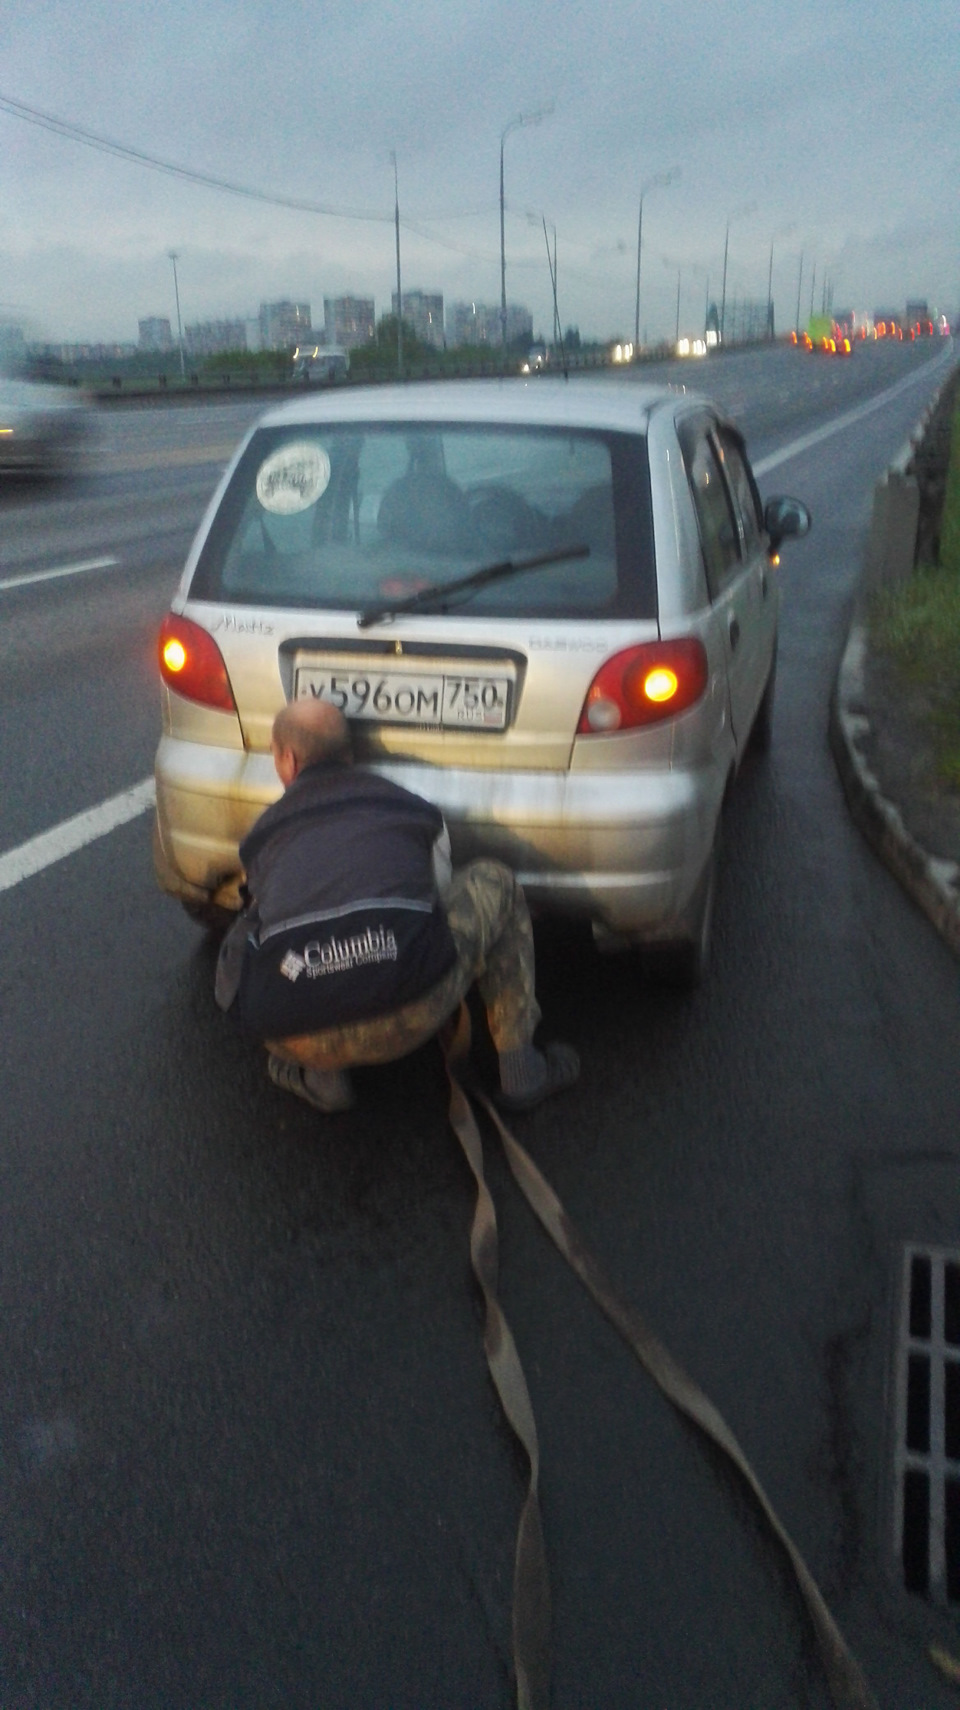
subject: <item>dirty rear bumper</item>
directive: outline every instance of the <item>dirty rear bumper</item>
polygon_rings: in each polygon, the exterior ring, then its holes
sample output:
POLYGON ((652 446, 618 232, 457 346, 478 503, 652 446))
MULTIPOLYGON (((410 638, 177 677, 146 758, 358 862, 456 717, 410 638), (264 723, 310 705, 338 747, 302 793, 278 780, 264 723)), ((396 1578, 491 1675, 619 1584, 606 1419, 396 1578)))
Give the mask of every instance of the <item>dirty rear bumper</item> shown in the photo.
MULTIPOLYGON (((393 762, 374 769, 439 806, 447 820, 456 863, 484 855, 502 859, 517 873, 531 902, 545 910, 590 918, 613 931, 668 938, 690 901, 712 849, 723 790, 723 780, 712 770, 651 769, 645 772, 489 772, 393 762)), ((156 761, 157 813, 156 865, 161 888, 183 897, 239 907, 239 843, 280 789, 270 755, 215 748, 164 736, 156 761)))

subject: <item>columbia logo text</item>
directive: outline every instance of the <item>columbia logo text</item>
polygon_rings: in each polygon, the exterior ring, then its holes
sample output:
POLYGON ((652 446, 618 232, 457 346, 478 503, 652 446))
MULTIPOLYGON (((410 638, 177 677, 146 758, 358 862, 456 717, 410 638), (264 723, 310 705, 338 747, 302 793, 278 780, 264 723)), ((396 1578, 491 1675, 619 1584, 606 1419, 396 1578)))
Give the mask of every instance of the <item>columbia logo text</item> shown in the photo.
POLYGON ((387 961, 397 961, 398 951, 395 936, 391 929, 381 926, 347 937, 333 937, 322 943, 316 939, 305 944, 301 954, 289 949, 280 964, 280 972, 293 982, 304 972, 310 978, 345 972, 357 967, 387 961))

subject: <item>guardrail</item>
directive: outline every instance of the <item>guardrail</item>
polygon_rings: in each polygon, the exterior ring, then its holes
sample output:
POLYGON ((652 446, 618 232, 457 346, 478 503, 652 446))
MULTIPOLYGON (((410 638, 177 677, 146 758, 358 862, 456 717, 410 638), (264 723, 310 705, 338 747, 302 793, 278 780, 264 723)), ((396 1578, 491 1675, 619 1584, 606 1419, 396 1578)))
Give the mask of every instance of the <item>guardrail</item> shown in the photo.
MULTIPOLYGON (((106 381, 95 378, 83 387, 99 404, 152 403, 169 404, 228 397, 291 397, 343 387, 397 383, 396 365, 392 362, 355 368, 337 381, 318 382, 251 375, 246 371, 226 369, 219 373, 190 373, 186 378, 158 373, 157 377, 114 375, 106 381)), ((505 364, 498 354, 452 362, 449 356, 404 362, 403 383, 427 380, 520 377, 522 359, 515 355, 505 364)), ((615 363, 608 349, 568 353, 564 363, 553 359, 542 372, 548 376, 613 369, 623 373, 674 358, 673 345, 659 345, 627 363, 615 363)), ((765 339, 718 348, 710 353, 709 361, 772 342, 765 339)))

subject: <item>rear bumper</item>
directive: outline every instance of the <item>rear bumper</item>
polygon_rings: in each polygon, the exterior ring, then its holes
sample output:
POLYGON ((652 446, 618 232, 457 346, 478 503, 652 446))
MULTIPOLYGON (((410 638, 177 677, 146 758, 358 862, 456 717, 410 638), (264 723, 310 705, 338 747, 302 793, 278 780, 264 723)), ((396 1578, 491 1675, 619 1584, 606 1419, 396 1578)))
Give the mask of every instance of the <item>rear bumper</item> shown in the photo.
MULTIPOLYGON (((725 782, 718 769, 597 772, 486 772, 401 763, 378 766, 377 771, 439 805, 449 829, 456 863, 484 855, 501 859, 517 873, 532 904, 547 910, 588 917, 617 932, 669 939, 691 898, 711 850, 725 782)), ((189 743, 165 735, 156 754, 158 877, 164 889, 196 899, 197 893, 237 907, 238 844, 280 790, 270 756, 189 743)))

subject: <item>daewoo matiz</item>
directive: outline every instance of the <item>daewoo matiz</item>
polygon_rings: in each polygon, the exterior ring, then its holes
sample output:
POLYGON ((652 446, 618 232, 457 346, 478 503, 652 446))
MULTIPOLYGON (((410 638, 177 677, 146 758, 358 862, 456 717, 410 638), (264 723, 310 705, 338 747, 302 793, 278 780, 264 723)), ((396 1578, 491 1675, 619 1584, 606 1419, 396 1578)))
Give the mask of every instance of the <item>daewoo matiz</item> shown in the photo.
POLYGON ((748 743, 768 740, 774 688, 779 600, 777 546, 810 526, 799 501, 772 498, 763 513, 741 436, 705 398, 629 382, 567 382, 537 379, 344 390, 282 406, 263 416, 238 449, 204 517, 160 639, 164 726, 157 756, 156 866, 160 883, 200 919, 239 905, 238 843, 279 788, 270 753, 271 722, 285 699, 319 695, 340 707, 352 725, 357 758, 441 806, 457 860, 492 854, 517 871, 533 907, 590 918, 599 944, 645 946, 668 975, 697 979, 709 936, 720 808, 748 743))

